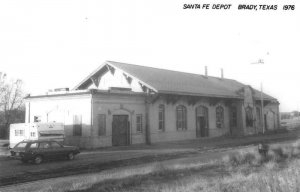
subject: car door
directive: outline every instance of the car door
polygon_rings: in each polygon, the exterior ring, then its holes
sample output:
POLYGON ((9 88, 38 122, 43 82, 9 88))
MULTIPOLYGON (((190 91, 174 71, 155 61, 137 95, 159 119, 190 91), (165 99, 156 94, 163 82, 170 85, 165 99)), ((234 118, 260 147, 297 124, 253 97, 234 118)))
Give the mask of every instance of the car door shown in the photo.
POLYGON ((51 141, 50 143, 51 149, 51 154, 52 158, 60 158, 66 155, 64 150, 63 146, 59 144, 59 143, 55 141, 51 141))
POLYGON ((50 143, 47 141, 43 141, 39 143, 39 145, 38 154, 44 156, 42 157, 49 159, 47 158, 51 158, 51 152, 50 143))

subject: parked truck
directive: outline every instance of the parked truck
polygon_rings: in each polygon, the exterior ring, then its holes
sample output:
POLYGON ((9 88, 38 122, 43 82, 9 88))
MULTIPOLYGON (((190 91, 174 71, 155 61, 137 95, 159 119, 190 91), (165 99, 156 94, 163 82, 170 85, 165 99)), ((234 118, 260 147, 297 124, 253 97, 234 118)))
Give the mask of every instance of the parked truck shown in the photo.
POLYGON ((21 123, 17 124, 11 124, 10 127, 10 143, 9 147, 12 148, 18 143, 25 140, 40 140, 45 139, 50 140, 55 140, 59 142, 63 143, 65 137, 64 130, 64 124, 60 123, 21 123))

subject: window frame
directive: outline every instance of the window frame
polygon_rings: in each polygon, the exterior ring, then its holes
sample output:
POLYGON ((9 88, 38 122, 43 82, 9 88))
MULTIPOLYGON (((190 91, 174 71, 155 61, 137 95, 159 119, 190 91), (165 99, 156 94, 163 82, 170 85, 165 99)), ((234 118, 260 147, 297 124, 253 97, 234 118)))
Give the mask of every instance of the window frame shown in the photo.
POLYGON ((245 109, 246 116, 245 121, 246 119, 246 127, 253 127, 254 125, 254 119, 253 112, 253 108, 252 108, 249 106, 248 105, 245 109))
POLYGON ((220 105, 216 107, 216 127, 220 129, 224 128, 224 107, 220 105))
POLYGON ((30 137, 36 137, 36 132, 30 132, 30 137))
POLYGON ((138 133, 142 133, 143 131, 143 115, 141 114, 136 114, 136 132, 138 133), (138 118, 140 118, 140 122, 138 122, 138 118))
POLYGON ((178 105, 176 108, 176 128, 179 132, 180 130, 182 131, 187 130, 187 110, 186 106, 182 105, 178 105))
POLYGON ((48 142, 42 141, 44 142, 40 142, 39 145, 39 149, 49 149, 51 146, 49 142, 48 142))
POLYGON ((34 142, 30 144, 28 148, 33 149, 38 149, 39 147, 39 143, 38 142, 34 142), (32 147, 34 143, 35 144, 37 145, 34 147, 32 147))
POLYGON ((41 116, 36 116, 38 115, 34 116, 34 122, 41 122, 41 116))
POLYGON ((21 129, 15 129, 15 136, 25 136, 25 131, 21 129))
POLYGON ((256 107, 256 115, 257 117, 256 116, 258 124, 260 124, 262 121, 261 108, 256 106, 255 109, 256 107))
POLYGON ((230 109, 230 126, 233 127, 237 127, 238 124, 237 119, 238 121, 237 114, 238 114, 237 111, 237 107, 235 106, 231 106, 230 109))
POLYGON ((161 104, 160 104, 158 108, 159 108, 158 111, 159 109, 158 114, 158 130, 163 131, 165 131, 165 105, 161 104))
POLYGON ((50 148, 62 148, 63 146, 59 143, 55 141, 51 141, 50 144, 50 148), (54 144, 54 145, 53 146, 53 144, 54 144), (55 145, 56 145, 56 146, 55 147, 55 145))

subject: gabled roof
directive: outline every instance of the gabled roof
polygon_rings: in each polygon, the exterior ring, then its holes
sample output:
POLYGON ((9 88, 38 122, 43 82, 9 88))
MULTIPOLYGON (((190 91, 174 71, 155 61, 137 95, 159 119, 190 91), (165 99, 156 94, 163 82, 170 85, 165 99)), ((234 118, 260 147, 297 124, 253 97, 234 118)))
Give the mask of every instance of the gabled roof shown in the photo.
MULTIPOLYGON (((107 65, 117 68, 138 79, 145 84, 154 89, 157 93, 190 95, 201 96, 224 97, 229 98, 243 98, 243 96, 238 92, 247 86, 235 80, 230 79, 213 77, 190 73, 181 72, 163 69, 161 69, 136 65, 110 61, 107 61, 95 71, 78 85, 73 89, 80 89, 83 85, 87 84, 91 77, 98 73, 101 69, 107 65)), ((264 93, 263 98, 269 100, 276 100, 276 99, 264 93)), ((257 99, 261 98, 260 97, 260 92, 254 89, 254 94, 257 99)))

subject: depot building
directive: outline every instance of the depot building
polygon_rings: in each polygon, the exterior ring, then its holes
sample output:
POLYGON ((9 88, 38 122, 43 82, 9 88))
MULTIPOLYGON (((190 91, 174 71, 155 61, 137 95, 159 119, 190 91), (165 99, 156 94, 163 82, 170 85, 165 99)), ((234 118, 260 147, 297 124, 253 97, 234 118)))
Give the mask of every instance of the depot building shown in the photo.
POLYGON ((42 95, 29 95, 25 98, 26 108, 26 123, 35 122, 55 122, 64 124, 66 144, 75 145, 85 148, 94 148, 112 146, 120 146, 145 143, 151 143, 197 139, 222 136, 240 136, 260 133, 265 130, 279 129, 279 103, 276 98, 263 93, 261 98, 261 92, 254 89, 235 80, 205 75, 194 74, 155 68, 109 61, 107 61, 77 85, 73 90, 63 89, 54 90, 42 95))

